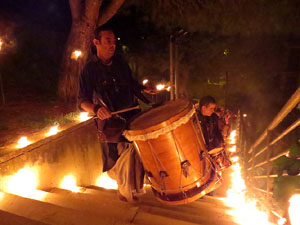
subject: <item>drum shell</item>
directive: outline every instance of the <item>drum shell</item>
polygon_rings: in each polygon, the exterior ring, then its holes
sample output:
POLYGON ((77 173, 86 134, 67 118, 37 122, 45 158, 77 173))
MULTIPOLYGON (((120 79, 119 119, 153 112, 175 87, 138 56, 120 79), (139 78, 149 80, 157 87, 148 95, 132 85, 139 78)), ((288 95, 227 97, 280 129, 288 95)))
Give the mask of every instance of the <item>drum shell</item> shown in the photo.
MULTIPOLYGON (((197 121, 195 115, 186 123, 181 125, 175 129, 160 135, 157 138, 144 140, 135 140, 134 143, 143 163, 146 173, 151 184, 152 188, 158 199, 169 204, 181 204, 190 202, 204 195, 214 189, 220 178, 215 172, 213 163, 211 161, 210 157, 206 154, 204 142, 199 126, 197 126, 197 121), (188 168, 188 176, 184 176, 182 170, 182 163, 186 161, 191 165, 188 168), (175 197, 184 192, 185 198, 175 197), (162 171, 166 172, 166 177, 161 176, 162 171)), ((193 108, 190 104, 189 107, 170 119, 152 127, 141 130, 130 130, 130 135, 137 135, 146 134, 150 132, 167 126, 176 121, 186 114, 193 108)))

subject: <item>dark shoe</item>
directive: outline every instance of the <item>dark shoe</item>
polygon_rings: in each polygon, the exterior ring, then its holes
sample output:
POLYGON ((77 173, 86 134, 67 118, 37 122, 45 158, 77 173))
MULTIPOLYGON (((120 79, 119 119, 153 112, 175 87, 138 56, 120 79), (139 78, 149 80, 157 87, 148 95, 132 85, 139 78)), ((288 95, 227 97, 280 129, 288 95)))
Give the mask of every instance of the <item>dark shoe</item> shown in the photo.
POLYGON ((117 194, 119 198, 121 201, 128 202, 127 198, 122 195, 119 191, 120 190, 117 190, 117 194))
MULTIPOLYGON (((128 202, 128 199, 119 192, 119 191, 118 189, 117 194, 118 196, 121 201, 128 202)), ((133 195, 133 199, 132 197, 133 201, 139 201, 139 198, 133 195)))

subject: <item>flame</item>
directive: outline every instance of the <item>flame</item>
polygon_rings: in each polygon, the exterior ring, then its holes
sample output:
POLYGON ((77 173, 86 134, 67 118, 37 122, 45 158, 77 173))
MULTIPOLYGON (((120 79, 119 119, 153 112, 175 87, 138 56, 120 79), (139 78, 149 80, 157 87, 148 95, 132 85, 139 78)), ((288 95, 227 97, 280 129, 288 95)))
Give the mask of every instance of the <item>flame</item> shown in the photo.
POLYGON ((31 168, 27 166, 17 171, 18 172, 13 175, 9 176, 6 177, 6 181, 4 185, 3 189, 5 192, 17 195, 28 198, 39 200, 43 199, 47 193, 39 190, 37 190, 37 171, 35 168, 31 168))
POLYGON ((80 186, 79 188, 76 184, 76 180, 73 175, 68 175, 64 177, 61 183, 60 188, 67 190, 69 190, 73 192, 79 192, 80 190, 80 186))
POLYGON ((118 189, 118 185, 116 181, 110 178, 108 174, 106 173, 108 172, 105 172, 103 173, 98 177, 96 182, 96 186, 102 187, 106 189, 116 189, 114 190, 118 189))
POLYGON ((77 60, 82 54, 83 53, 79 50, 74 50, 76 51, 73 51, 71 55, 71 59, 73 59, 77 60))
POLYGON ((233 152, 232 153, 236 152, 236 145, 233 145, 233 146, 229 148, 229 152, 233 152))
POLYGON ((156 84, 156 89, 159 90, 163 90, 165 87, 165 85, 163 84, 158 84, 157 86, 156 84))
POLYGON ((240 157, 237 156, 230 158, 231 162, 236 163, 234 162, 238 162, 239 158, 240 157))
POLYGON ((33 142, 31 142, 26 138, 28 137, 23 136, 25 137, 21 137, 18 141, 18 145, 15 147, 19 148, 23 148, 31 144, 33 142))
POLYGON ((4 193, 0 191, 0 200, 2 200, 3 199, 5 194, 4 193))
POLYGON ((148 79, 144 79, 143 81, 143 85, 147 84, 149 80, 148 79))
POLYGON ((92 117, 88 116, 88 112, 81 112, 78 118, 79 121, 82 122, 83 122, 91 118, 92 117))
POLYGON ((291 225, 298 225, 300 222, 300 216, 299 212, 300 202, 300 194, 296 194, 292 196, 289 201, 290 205, 288 210, 291 223, 291 225))
POLYGON ((57 134, 59 132, 58 127, 60 125, 56 125, 56 126, 51 127, 48 133, 46 133, 46 137, 47 137, 57 134))
POLYGON ((247 114, 243 114, 244 119, 246 116, 247 118, 247 114))
POLYGON ((287 219, 285 218, 280 218, 277 222, 278 225, 285 225, 287 221, 287 219))
POLYGON ((236 135, 236 130, 234 130, 230 133, 229 140, 230 145, 231 144, 235 144, 236 142, 236 137, 237 133, 236 135))
POLYGON ((165 89, 168 91, 172 90, 171 89, 171 86, 169 86, 165 89))
POLYGON ((1 51, 3 43, 2 39, 0 39, 0 51, 1 51))
POLYGON ((251 201, 247 199, 246 194, 246 186, 242 176, 240 163, 235 162, 232 167, 232 171, 230 175, 231 177, 231 188, 227 192, 227 197, 222 200, 229 206, 233 208, 229 213, 235 218, 236 222, 242 225, 254 225, 252 224, 259 225, 265 225, 272 224, 268 220, 267 213, 259 210, 256 205, 256 201, 251 201))

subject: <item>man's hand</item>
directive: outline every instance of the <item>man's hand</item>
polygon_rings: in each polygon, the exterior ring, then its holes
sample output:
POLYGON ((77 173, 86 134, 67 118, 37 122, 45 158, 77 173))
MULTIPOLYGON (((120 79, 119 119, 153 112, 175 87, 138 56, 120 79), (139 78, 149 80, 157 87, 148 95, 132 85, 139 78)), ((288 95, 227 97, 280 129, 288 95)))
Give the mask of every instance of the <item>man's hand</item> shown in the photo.
POLYGON ((97 112, 97 117, 102 120, 104 120, 110 118, 112 116, 111 113, 106 107, 103 106, 99 108, 97 112))

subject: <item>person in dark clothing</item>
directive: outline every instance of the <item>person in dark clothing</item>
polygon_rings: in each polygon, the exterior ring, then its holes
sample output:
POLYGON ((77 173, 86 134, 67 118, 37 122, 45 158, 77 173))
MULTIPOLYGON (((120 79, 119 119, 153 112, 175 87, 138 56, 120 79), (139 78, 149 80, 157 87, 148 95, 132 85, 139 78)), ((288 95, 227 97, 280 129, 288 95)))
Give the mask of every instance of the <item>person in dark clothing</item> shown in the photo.
POLYGON ((119 186, 119 192, 123 198, 122 200, 130 200, 134 199, 132 192, 135 188, 137 192, 142 188, 143 172, 141 163, 136 155, 132 144, 124 142, 124 137, 115 133, 107 132, 117 130, 122 132, 122 129, 107 129, 111 127, 120 128, 125 126, 126 122, 140 111, 138 110, 130 111, 111 116, 113 112, 133 107, 138 105, 138 98, 148 104, 150 103, 141 93, 144 87, 137 82, 132 76, 131 70, 125 61, 115 55, 116 43, 114 32, 110 27, 104 25, 95 29, 93 43, 98 53, 85 66, 80 76, 79 83, 79 92, 78 99, 80 109, 96 114, 97 118, 98 135, 100 140, 108 143, 102 144, 103 160, 103 171, 113 170, 113 175, 117 181, 119 186), (138 170, 139 181, 133 181, 130 177, 138 170), (132 183, 140 185, 134 187, 132 183), (137 165, 131 165, 131 162, 135 163, 137 165))
POLYGON ((222 147, 224 143, 223 137, 220 128, 219 130, 218 122, 219 118, 218 118, 217 114, 214 113, 216 107, 216 103, 215 99, 211 96, 204 96, 200 101, 199 108, 197 113, 201 126, 206 145, 208 151, 213 149, 215 148, 222 147))

